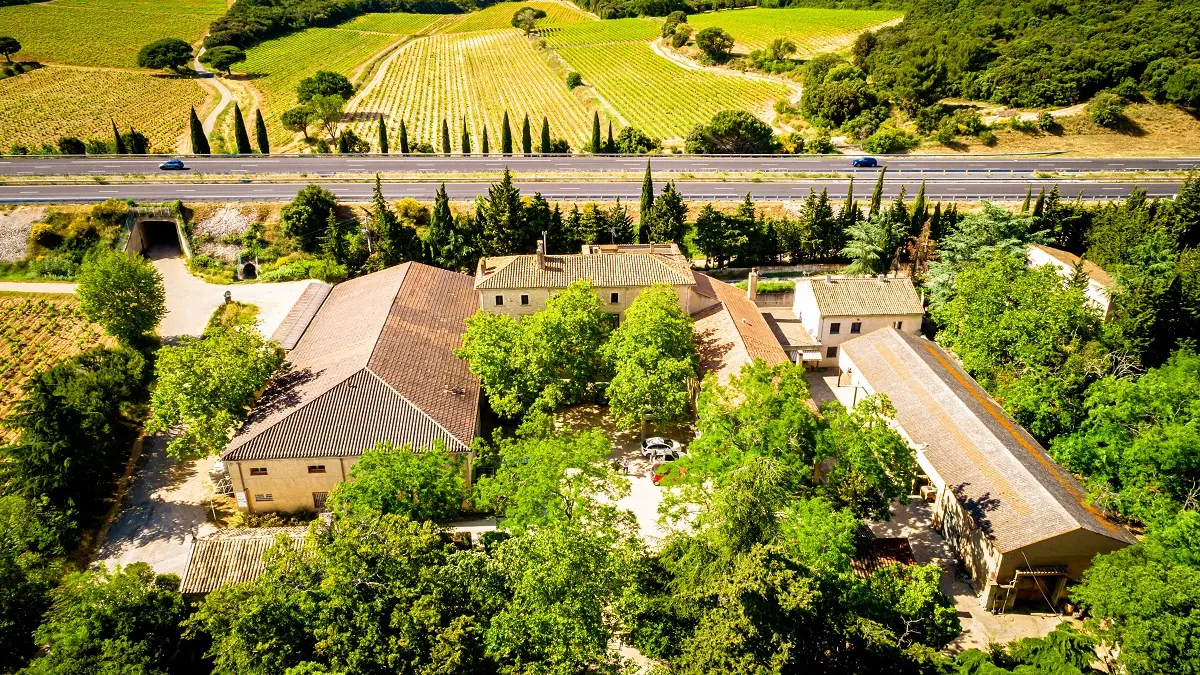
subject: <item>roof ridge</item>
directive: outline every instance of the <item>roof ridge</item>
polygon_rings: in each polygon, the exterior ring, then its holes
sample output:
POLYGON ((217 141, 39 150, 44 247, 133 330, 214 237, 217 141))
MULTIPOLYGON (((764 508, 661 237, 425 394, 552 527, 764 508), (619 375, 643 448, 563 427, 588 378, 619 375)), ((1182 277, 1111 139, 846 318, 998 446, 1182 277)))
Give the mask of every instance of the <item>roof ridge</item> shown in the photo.
POLYGON ((374 336, 371 349, 366 359, 364 369, 369 369, 381 342, 381 338, 391 316, 391 312, 406 282, 413 263, 409 261, 396 266, 405 268, 398 284, 386 311, 383 315, 383 320, 380 324, 378 333, 374 336))
POLYGON ((426 411, 423 407, 419 406, 402 394, 376 373, 368 366, 364 370, 376 379, 398 397, 426 418, 447 435, 456 441, 469 451, 470 447, 470 443, 465 443, 436 419, 426 411))

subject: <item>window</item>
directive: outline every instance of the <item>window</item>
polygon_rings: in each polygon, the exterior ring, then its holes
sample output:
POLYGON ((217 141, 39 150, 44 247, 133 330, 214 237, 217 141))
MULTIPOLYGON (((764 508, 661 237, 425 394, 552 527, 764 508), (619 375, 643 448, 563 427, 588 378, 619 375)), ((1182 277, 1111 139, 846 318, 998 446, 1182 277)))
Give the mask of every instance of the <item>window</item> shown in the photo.
POLYGON ((313 492, 312 495, 313 498, 314 510, 320 512, 325 510, 328 492, 313 492))
POLYGON ((840 323, 836 322, 830 324, 829 331, 831 335, 835 335, 840 334, 840 323))
POLYGON ((827 348, 826 355, 827 358, 836 358, 838 354, 838 349, 835 345, 827 348))
POLYGON ((526 306, 530 304, 529 295, 527 294, 522 294, 520 297, 520 304, 526 306))
POLYGON ((620 301, 618 292, 611 292, 610 295, 610 304, 619 304, 620 301))
POLYGON ((266 502, 273 501, 273 494, 269 493, 262 494, 255 494, 254 497, 256 502, 266 502))
POLYGON ((857 334, 861 333, 861 329, 862 325, 861 322, 854 322, 851 324, 850 333, 853 334, 857 334))
POLYGON ((495 306, 499 307, 504 305, 504 296, 500 295, 496 295, 494 299, 495 301, 495 306))
POLYGON ((250 468, 250 476, 264 476, 268 475, 268 470, 264 467, 260 468, 250 468))
POLYGON ((903 322, 901 321, 896 321, 892 324, 895 329, 900 330, 904 329, 903 328, 903 322))
POLYGON ((319 473, 325 473, 326 471, 325 465, 308 465, 308 473, 312 474, 319 473))

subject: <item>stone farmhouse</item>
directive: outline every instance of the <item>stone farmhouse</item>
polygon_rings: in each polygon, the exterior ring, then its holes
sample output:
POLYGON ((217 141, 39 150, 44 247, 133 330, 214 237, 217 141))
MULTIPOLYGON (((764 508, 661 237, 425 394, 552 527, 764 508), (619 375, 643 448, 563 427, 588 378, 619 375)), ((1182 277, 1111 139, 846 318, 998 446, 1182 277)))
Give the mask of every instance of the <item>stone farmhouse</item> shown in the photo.
POLYGON ((828 275, 822 277, 797 281, 793 309, 795 317, 815 342, 821 354, 817 367, 837 367, 840 345, 847 341, 883 328, 893 328, 912 335, 919 334, 924 314, 923 303, 909 278, 869 277, 840 277, 828 275))
POLYGON ((970 576, 984 609, 1003 612, 1021 603, 1041 609, 1057 608, 1064 598, 1067 584, 1078 581, 1097 554, 1107 553, 1135 543, 1134 536, 1085 500, 1085 491, 1069 472, 1056 464, 1041 445, 1000 407, 947 353, 931 341, 889 326, 843 343, 839 354, 840 384, 854 387, 854 401, 868 394, 885 394, 896 409, 896 426, 914 450, 919 465, 930 482, 921 492, 933 503, 933 526, 942 534, 970 576))

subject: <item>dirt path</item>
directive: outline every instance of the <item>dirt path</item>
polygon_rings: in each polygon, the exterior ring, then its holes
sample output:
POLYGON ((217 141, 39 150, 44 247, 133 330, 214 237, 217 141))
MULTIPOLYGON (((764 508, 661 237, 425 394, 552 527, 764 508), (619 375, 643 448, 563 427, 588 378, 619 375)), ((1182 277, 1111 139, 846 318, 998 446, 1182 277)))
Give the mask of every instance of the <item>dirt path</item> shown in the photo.
POLYGON ((226 85, 214 74, 203 66, 199 60, 205 49, 201 48, 194 59, 193 67, 200 75, 200 79, 215 87, 220 94, 220 100, 217 105, 204 120, 202 124, 205 134, 211 134, 220 116, 232 101, 232 94, 226 85))

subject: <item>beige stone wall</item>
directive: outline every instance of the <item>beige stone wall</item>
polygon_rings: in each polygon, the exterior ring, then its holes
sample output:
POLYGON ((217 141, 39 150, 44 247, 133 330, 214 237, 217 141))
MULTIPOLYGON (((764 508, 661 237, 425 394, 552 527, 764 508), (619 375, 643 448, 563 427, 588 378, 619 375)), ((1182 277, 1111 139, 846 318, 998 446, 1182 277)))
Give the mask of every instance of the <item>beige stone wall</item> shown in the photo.
MULTIPOLYGON (((478 290, 481 309, 518 318, 543 310, 549 298, 561 289, 528 288, 530 289, 487 290, 478 290), (522 296, 527 296, 528 304, 522 304, 522 296), (497 297, 503 298, 502 303, 497 303, 497 297)), ((633 301, 646 287, 641 285, 631 287, 596 287, 597 294, 600 299, 600 307, 603 311, 614 314, 623 315, 633 301), (613 293, 617 294, 617 302, 612 302, 613 293)), ((696 311, 706 305, 692 309, 697 297, 689 286, 674 286, 681 309, 689 313, 696 311)))

